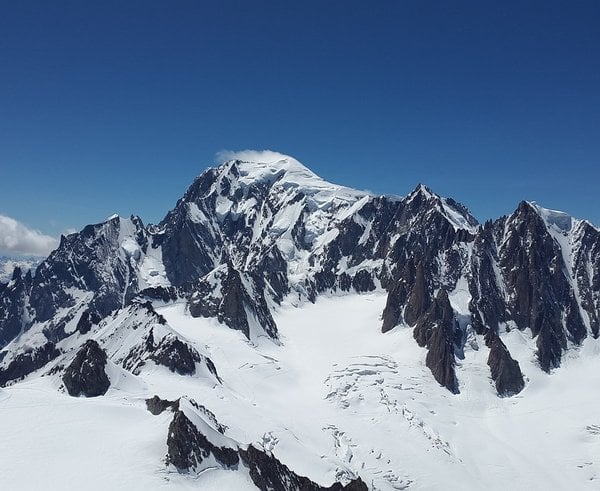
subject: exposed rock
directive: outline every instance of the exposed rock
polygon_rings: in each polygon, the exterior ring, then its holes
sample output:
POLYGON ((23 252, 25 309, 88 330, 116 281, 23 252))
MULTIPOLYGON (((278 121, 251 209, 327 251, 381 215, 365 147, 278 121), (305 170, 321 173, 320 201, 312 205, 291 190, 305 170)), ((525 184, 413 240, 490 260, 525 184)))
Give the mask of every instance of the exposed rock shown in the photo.
POLYGON ((65 370, 62 380, 69 395, 76 397, 80 396, 91 397, 99 396, 105 394, 110 386, 110 382, 105 370, 107 362, 107 357, 106 353, 98 344, 95 340, 88 340, 80 349, 73 360, 65 370))
POLYGON ((166 367, 171 371, 183 375, 193 375, 196 370, 196 362, 201 362, 202 358, 198 352, 185 343, 173 336, 165 336, 154 349, 149 358, 157 363, 166 367))
POLYGON ((352 280, 352 285, 354 289, 358 292, 365 292, 374 291, 376 288, 372 275, 369 271, 365 270, 359 270, 354 276, 352 280))
POLYGON ((226 278, 222 286, 222 302, 219 310, 217 314, 219 321, 224 323, 233 329, 242 331, 247 338, 250 338, 249 325, 245 306, 250 304, 246 297, 239 272, 234 269, 233 266, 229 265, 226 278))
POLYGON ((405 281, 397 281, 391 290, 388 294, 385 307, 382 316, 383 322, 381 330, 384 333, 389 331, 399 324, 402 319, 402 313, 404 309, 405 303, 407 297, 405 281))
POLYGON ((177 291, 174 287, 162 287, 153 287, 144 289, 137 294, 138 298, 146 298, 154 300, 160 300, 166 303, 171 302, 177 300, 178 296, 177 291))
POLYGON ((8 381, 19 380, 31 373, 45 366, 45 365, 59 356, 60 352, 52 342, 48 341, 43 345, 37 348, 29 350, 23 353, 18 354, 6 367, 0 369, 0 386, 4 386, 8 381))
POLYGON ((580 246, 576 249, 573 264, 573 272, 581 300, 581 308, 586 313, 589 321, 592 334, 596 339, 600 334, 600 231, 587 222, 583 221, 579 226, 578 234, 580 246))
POLYGON ((518 362, 512 358, 506 346, 497 334, 490 331, 485 336, 486 344, 490 350, 487 363, 490 368, 492 378, 494 381, 498 395, 503 396, 509 396, 517 394, 524 388, 524 379, 518 362))
POLYGON ((2 290, 0 293, 0 350, 26 328, 26 323, 24 319, 27 306, 27 294, 32 282, 31 271, 23 275, 20 268, 16 267, 13 271, 12 280, 7 284, 2 284, 2 290))
POLYGON ((146 406, 149 412, 154 415, 158 415, 165 411, 165 410, 170 409, 174 412, 179 411, 179 400, 172 401, 161 399, 157 394, 151 398, 146 400, 146 406))
POLYGON ((101 320, 100 316, 96 312, 88 310, 85 310, 82 314, 77 324, 76 330, 82 334, 86 334, 90 331, 92 326, 98 324, 101 320))
MULTIPOLYGON (((214 375, 217 381, 221 382, 215 366, 211 359, 202 355, 194 348, 180 339, 173 333, 166 334, 156 342, 153 328, 151 328, 140 344, 134 346, 122 361, 122 367, 137 375, 149 359, 159 365, 165 366, 172 372, 182 375, 194 375, 196 372, 196 363, 204 363, 209 371, 214 375)), ((158 316, 163 320, 163 316, 158 316)))
POLYGON ((241 445, 215 432, 210 426, 203 423, 204 429, 213 436, 206 435, 190 420, 183 410, 176 410, 168 432, 167 445, 168 449, 167 463, 174 466, 181 471, 201 471, 206 460, 211 458, 219 464, 226 469, 235 469, 242 462, 249 470, 250 477, 256 486, 262 491, 364 491, 368 489, 364 482, 358 478, 345 485, 337 482, 328 487, 321 486, 306 477, 298 475, 269 452, 257 448, 252 445, 247 446, 241 445), (222 445, 214 444, 214 440, 222 440, 222 445))
POLYGON ((211 178, 215 172, 206 172, 195 181, 177 205, 165 218, 163 222, 164 232, 158 238, 157 245, 162 245, 162 256, 168 278, 171 284, 177 287, 191 285, 199 278, 209 273, 215 265, 214 253, 222 246, 221 237, 213 232, 210 223, 194 221, 189 219, 189 201, 203 197, 210 192, 211 178))
POLYGON ((586 337, 586 332, 579 309, 573 308, 573 291, 565 274, 566 267, 559 244, 553 239, 537 209, 529 203, 522 202, 515 213, 502 225, 509 230, 503 243, 499 262, 507 289, 513 293, 508 306, 512 318, 520 329, 530 328, 533 337, 537 337, 537 355, 541 368, 546 371, 559 366, 563 350, 567 348, 567 338, 578 344, 586 337), (563 327, 563 315, 568 312, 569 322, 563 327))
POLYGON ((255 485, 262 491, 289 491, 293 490, 306 491, 340 491, 344 490, 351 491, 368 491, 367 487, 360 477, 345 485, 335 482, 332 486, 324 487, 303 476, 298 475, 281 462, 270 453, 249 445, 247 449, 239 449, 239 453, 244 464, 249 468, 250 476, 255 485))
POLYGON ((471 321, 476 334, 483 334, 490 330, 494 332, 498 330, 500 322, 506 321, 507 306, 499 283, 501 279, 497 277, 495 266, 498 260, 496 243, 494 239, 494 228, 491 221, 487 221, 480 231, 474 242, 471 260, 471 280, 469 284, 469 290, 472 297, 469 307, 471 314, 471 321))
POLYGON ((408 302, 406 305, 404 316, 405 322, 409 325, 414 325, 417 321, 428 309, 431 303, 430 295, 425 276, 424 268, 422 262, 419 262, 416 267, 415 278, 413 287, 408 298, 408 302))
POLYGON ((205 435, 203 435, 181 410, 177 410, 169 427, 167 442, 168 451, 167 458, 167 463, 172 465, 181 470, 193 470, 199 468, 205 459, 206 459, 212 454, 217 461, 226 468, 230 468, 236 466, 240 460, 236 450, 226 447, 220 447, 212 444, 205 435))
POLYGON ((232 329, 241 331, 249 340, 252 336, 251 327, 253 322, 257 322, 260 328, 273 339, 277 339, 277 328, 266 302, 264 295, 265 285, 263 280, 259 276, 240 273, 229 260, 225 267, 218 271, 213 276, 205 278, 198 283, 190 300, 190 314, 195 317, 215 317, 232 329))
POLYGON ((135 259, 119 253, 120 249, 119 236, 124 221, 134 229, 134 237, 141 250, 147 245, 147 233, 140 219, 136 217, 125 219, 114 217, 103 223, 86 226, 81 232, 62 237, 58 248, 37 268, 31 289, 29 302, 36 312, 35 320, 41 322, 53 318, 59 309, 72 306, 76 303, 71 291, 80 289, 94 293, 89 307, 103 317, 123 305, 123 299, 127 303, 132 300, 137 289, 137 274, 132 274, 132 263, 135 259))
POLYGON ((456 333, 458 326, 446 291, 441 289, 427 313, 420 318, 414 330, 414 336, 420 346, 425 346, 429 349, 426 358, 426 364, 431 371, 436 381, 454 393, 458 393, 458 384, 455 372, 455 345, 456 333))

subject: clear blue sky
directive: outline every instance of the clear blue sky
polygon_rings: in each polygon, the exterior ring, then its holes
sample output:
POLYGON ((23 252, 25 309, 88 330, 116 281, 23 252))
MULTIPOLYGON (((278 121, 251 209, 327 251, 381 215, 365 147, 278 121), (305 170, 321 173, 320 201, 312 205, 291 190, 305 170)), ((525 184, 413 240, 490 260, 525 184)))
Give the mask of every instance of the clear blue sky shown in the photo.
POLYGON ((327 180, 380 193, 406 194, 420 182, 467 205, 480 220, 512 212, 521 199, 535 200, 548 207, 561 209, 600 224, 600 1, 331 1, 29 1, 1 2, 0 8, 0 212, 52 236, 100 220, 113 213, 138 214, 147 222, 158 222, 198 174, 213 163, 218 150, 270 149, 293 155, 327 180))

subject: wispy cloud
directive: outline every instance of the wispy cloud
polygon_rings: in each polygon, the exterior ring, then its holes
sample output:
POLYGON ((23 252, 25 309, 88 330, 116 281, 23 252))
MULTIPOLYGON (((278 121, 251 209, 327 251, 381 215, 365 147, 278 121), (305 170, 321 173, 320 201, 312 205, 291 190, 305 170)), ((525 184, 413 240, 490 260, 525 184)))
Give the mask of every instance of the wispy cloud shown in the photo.
POLYGON ((10 217, 0 214, 0 253, 15 253, 36 256, 46 256, 59 244, 57 239, 32 229, 10 217))
POLYGON ((220 163, 231 160, 238 160, 252 162, 268 163, 277 162, 284 159, 289 159, 289 156, 281 153, 269 150, 252 150, 248 149, 239 151, 224 150, 217 152, 216 157, 217 163, 220 163))

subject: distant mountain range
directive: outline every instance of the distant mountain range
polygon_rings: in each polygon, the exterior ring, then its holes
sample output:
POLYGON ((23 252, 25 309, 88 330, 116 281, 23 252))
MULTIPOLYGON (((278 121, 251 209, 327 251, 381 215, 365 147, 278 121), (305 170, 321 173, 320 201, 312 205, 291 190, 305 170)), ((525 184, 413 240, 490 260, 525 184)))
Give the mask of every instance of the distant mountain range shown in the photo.
POLYGON ((34 271, 37 266, 42 262, 44 258, 29 256, 0 256, 0 282, 8 282, 12 277, 15 268, 19 268, 21 272, 25 272, 32 270, 34 271))
MULTIPOLYGON (((203 172, 158 225, 145 226, 139 217, 115 217, 62 238, 59 247, 40 263, 0 261, 0 383, 7 387, 44 377, 71 396, 103 396, 117 389, 133 400, 142 392, 165 386, 161 380, 191 377, 219 392, 223 398, 245 399, 232 405, 253 412, 252 405, 281 404, 257 390, 243 396, 231 388, 236 372, 220 367, 217 352, 235 359, 243 344, 266 363, 276 365, 295 340, 293 330, 281 331, 282 312, 308 312, 327 301, 339 306, 347 299, 372 299, 380 305, 379 316, 365 324, 353 350, 385 338, 390 342, 410 331, 420 361, 407 370, 427 367, 430 381, 419 377, 417 385, 401 375, 403 359, 391 352, 357 370, 343 372, 358 400, 352 400, 340 387, 318 398, 320 402, 342 398, 356 411, 362 411, 360 382, 371 371, 383 398, 369 408, 402 413, 397 431, 402 435, 410 409, 387 394, 387 377, 399 377, 396 385, 431 391, 435 400, 462 401, 476 391, 504 402, 510 396, 528 397, 526 387, 543 374, 558 372, 566 356, 576 355, 587 341, 596 343, 600 333, 600 231, 590 223, 530 202, 521 202, 511 214, 480 225, 466 207, 419 184, 407 197, 377 196, 326 182, 293 158, 283 157, 266 162, 233 160, 203 172), (147 387, 130 392, 121 385, 129 380, 147 387)), ((297 442, 266 434, 261 441, 246 438, 255 432, 235 409, 218 414, 219 402, 210 407, 193 401, 188 391, 174 394, 167 389, 146 403, 153 413, 173 412, 167 440, 165 468, 205 476, 213 469, 243 469, 247 485, 265 489, 400 489, 427 484, 427 478, 389 471, 385 463, 359 466, 343 454, 353 448, 334 423, 327 432, 336 435, 329 450, 296 434, 297 442), (300 451, 330 462, 317 472, 293 456, 300 451)), ((332 341, 326 330, 338 333, 327 349, 335 360, 336 346, 351 343, 333 324, 354 322, 331 310, 320 327, 324 343, 332 341)), ((285 384, 296 383, 277 372, 267 372, 274 382, 270 390, 285 392, 285 384)), ((334 361, 320 383, 336 384, 334 361)), ((440 440, 450 459, 460 459, 458 451, 440 440)), ((312 352, 304 352, 306 374, 310 373, 312 352)), ((257 380, 266 374, 259 370, 247 380, 257 380)), ((438 438, 433 430, 428 445, 438 438)), ((297 377, 308 377, 300 368, 297 377)), ((429 427, 421 420, 421 431, 429 427)), ((297 417, 293 407, 288 416, 297 417)))

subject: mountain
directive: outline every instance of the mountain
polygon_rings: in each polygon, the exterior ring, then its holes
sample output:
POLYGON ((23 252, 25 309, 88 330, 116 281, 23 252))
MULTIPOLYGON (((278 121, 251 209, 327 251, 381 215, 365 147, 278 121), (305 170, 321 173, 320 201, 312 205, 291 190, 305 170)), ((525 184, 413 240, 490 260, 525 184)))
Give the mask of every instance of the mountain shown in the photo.
POLYGON ((42 262, 43 258, 28 256, 0 256, 0 282, 7 283, 12 277, 14 269, 18 267, 22 272, 26 272, 30 270, 35 271, 35 268, 42 262))
MULTIPOLYGON (((582 367, 596 367, 600 359, 600 231, 590 223, 523 201, 512 214, 480 225, 466 207, 419 184, 407 197, 377 196, 326 182, 290 156, 266 154, 251 161, 231 160, 200 175, 158 225, 144 225, 139 217, 115 217, 67 236, 34 271, 15 270, 9 282, 0 284, 0 403, 31 387, 53 402, 81 396, 133 418, 117 399, 144 412, 139 424, 164 431, 162 455, 152 462, 182 487, 193 476, 214 489, 253 487, 264 489, 394 489, 438 487, 422 463, 439 466, 440 475, 457 487, 476 487, 493 455, 470 450, 479 446, 468 424, 469 419, 503 410, 475 430, 507 459, 506 470, 520 476, 526 464, 511 457, 518 444, 531 447, 505 420, 507 414, 532 437, 543 432, 546 422, 532 423, 517 410, 542 411, 546 401, 561 397, 567 379, 573 400, 588 401, 585 389, 578 388, 582 367), (396 448, 394 434, 410 443, 412 454, 396 448), (514 441, 498 445, 508 427, 514 441)), ((573 467, 576 480, 600 477, 600 461, 582 458, 573 467)), ((527 477, 515 477, 520 484, 546 482, 558 485, 547 462, 527 477)), ((595 435, 595 419, 582 435, 595 435)), ((88 406, 73 402, 74 416, 88 406)), ((573 454, 582 456, 592 448, 584 446, 573 454)), ((559 447, 563 440, 554 440, 547 448, 559 447)), ((546 458, 545 449, 533 447, 546 458)))

